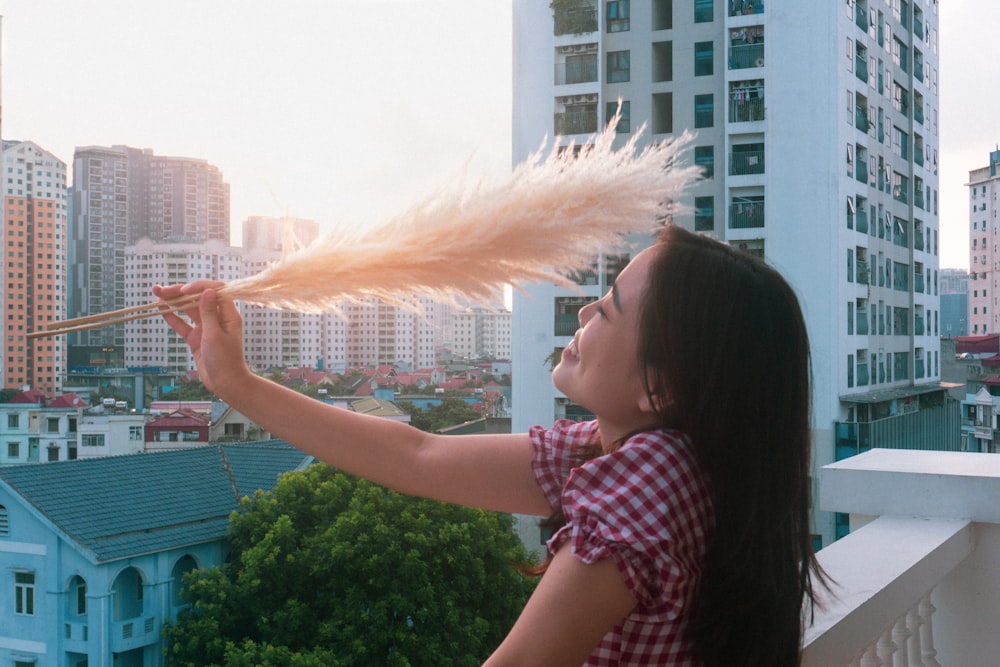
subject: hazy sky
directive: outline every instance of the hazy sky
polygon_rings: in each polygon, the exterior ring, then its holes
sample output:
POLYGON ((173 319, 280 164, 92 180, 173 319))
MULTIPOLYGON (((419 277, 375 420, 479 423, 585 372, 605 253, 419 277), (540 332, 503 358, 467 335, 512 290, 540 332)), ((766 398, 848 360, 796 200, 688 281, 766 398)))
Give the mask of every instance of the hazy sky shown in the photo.
MULTIPOLYGON (((157 154, 203 158, 221 168, 232 189, 232 218, 238 241, 241 222, 249 215, 289 215, 315 219, 322 224, 379 222, 465 173, 472 179, 501 179, 510 170, 511 56, 511 0, 25 0, 0 0, 3 18, 2 133, 5 138, 32 140, 70 164, 76 146, 121 144, 152 148, 157 154)), ((1000 142, 1000 63, 992 53, 1000 9, 992 0, 940 0, 941 100, 941 267, 968 267, 967 171, 988 164, 988 155, 1000 142)))

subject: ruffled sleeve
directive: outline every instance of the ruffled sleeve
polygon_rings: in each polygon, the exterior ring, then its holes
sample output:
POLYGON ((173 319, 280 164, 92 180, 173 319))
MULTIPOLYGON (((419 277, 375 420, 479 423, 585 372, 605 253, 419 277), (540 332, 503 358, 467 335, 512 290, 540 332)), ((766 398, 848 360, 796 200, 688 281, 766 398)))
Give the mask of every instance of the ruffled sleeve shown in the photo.
POLYGON ((551 506, 555 507, 559 505, 562 492, 572 469, 585 461, 587 448, 595 446, 598 441, 597 422, 575 422, 568 420, 558 420, 550 430, 536 425, 528 430, 533 446, 533 470, 536 481, 551 506))
POLYGON ((553 553, 568 542, 577 558, 586 564, 612 557, 636 601, 648 613, 679 614, 693 595, 713 522, 710 498, 705 479, 684 436, 675 432, 642 433, 630 439, 618 450, 573 467, 561 493, 561 502, 567 524, 550 539, 548 546, 553 553))

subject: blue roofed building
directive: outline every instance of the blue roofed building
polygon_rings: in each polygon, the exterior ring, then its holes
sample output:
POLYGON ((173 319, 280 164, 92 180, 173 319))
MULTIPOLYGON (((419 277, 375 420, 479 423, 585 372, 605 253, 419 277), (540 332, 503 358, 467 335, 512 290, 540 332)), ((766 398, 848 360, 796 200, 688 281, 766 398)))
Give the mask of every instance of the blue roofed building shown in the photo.
POLYGON ((185 571, 221 564, 226 556, 225 536, 229 519, 242 497, 273 488, 280 474, 308 466, 314 459, 282 442, 270 441, 213 445, 192 449, 68 461, 42 465, 14 465, 0 469, 0 665, 149 667, 163 664, 160 636, 164 621, 174 619, 181 606, 179 591, 185 571))

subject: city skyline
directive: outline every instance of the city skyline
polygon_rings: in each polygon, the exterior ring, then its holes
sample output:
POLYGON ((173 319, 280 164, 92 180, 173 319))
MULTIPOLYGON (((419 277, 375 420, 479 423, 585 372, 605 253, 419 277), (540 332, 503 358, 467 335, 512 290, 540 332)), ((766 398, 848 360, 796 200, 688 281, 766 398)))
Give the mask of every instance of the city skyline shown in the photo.
MULTIPOLYGON (((111 0, 83 4, 70 0, 0 1, 3 18, 2 133, 5 138, 33 141, 71 165, 76 146, 124 144, 162 154, 204 159, 219 166, 232 188, 232 239, 238 243, 240 223, 249 216, 288 216, 316 219, 325 231, 334 225, 377 224, 459 179, 493 181, 504 178, 511 166, 511 6, 509 0, 371 0, 362 11, 342 1, 297 0, 278 9, 259 0, 180 1, 139 3, 111 0)), ((980 54, 997 9, 985 0, 948 0, 940 4, 941 98, 941 268, 969 268, 967 173, 988 163, 989 152, 1000 142, 1000 121, 990 115, 999 95, 986 84, 998 66, 980 54)))

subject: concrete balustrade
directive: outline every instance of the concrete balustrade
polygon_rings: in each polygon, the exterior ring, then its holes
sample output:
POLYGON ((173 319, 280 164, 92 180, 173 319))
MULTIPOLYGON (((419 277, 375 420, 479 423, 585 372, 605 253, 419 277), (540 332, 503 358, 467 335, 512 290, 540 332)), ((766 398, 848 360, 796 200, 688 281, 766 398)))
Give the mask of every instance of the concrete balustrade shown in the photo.
POLYGON ((818 559, 831 580, 831 593, 823 597, 823 607, 807 611, 802 664, 806 667, 838 666, 929 667, 997 664, 1000 642, 994 621, 1000 613, 1000 456, 989 454, 892 450, 874 450, 824 467, 820 474, 819 504, 823 510, 850 513, 852 533, 819 552, 818 559))

